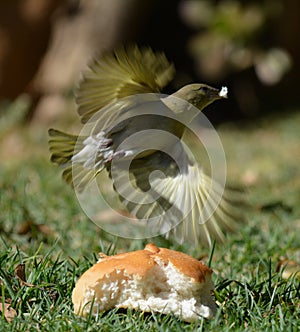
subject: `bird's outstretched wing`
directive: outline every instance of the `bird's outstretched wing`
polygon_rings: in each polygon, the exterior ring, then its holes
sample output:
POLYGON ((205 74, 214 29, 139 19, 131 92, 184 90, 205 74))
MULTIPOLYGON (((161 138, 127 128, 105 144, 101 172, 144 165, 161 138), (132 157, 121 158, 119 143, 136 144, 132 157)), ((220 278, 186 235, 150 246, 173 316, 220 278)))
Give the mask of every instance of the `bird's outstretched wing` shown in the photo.
POLYGON ((175 72, 174 66, 167 59, 163 53, 155 53, 149 48, 139 48, 135 45, 127 48, 122 47, 113 52, 104 53, 103 55, 92 63, 84 74, 76 93, 76 99, 78 106, 78 112, 81 117, 81 121, 85 123, 98 111, 105 106, 116 100, 130 95, 144 93, 156 93, 160 92, 162 88, 168 84, 173 77, 175 72))
MULTIPOLYGON (((131 182, 127 181, 127 175, 122 173, 122 166, 115 170, 112 179, 116 188, 120 195, 120 199, 130 212, 140 219, 148 220, 150 228, 156 228, 156 233, 175 237, 178 242, 188 241, 197 244, 201 243, 210 246, 213 240, 224 242, 224 232, 235 230, 240 219, 240 208, 241 193, 226 189, 217 182, 206 175, 199 165, 190 161, 182 149, 180 157, 175 159, 181 160, 179 167, 172 158, 159 151, 142 160, 135 159, 130 165, 131 182)), ((181 148, 177 145, 176 150, 181 148)), ((151 229, 150 234, 155 232, 151 229)))

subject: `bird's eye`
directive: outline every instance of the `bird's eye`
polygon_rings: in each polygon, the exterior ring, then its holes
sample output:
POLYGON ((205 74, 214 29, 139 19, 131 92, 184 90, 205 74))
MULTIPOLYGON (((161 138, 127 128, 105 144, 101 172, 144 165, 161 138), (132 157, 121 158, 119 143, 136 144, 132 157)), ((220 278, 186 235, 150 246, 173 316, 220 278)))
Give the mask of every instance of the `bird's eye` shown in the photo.
POLYGON ((198 90, 203 92, 206 93, 207 93, 209 89, 208 88, 207 86, 201 86, 198 90))

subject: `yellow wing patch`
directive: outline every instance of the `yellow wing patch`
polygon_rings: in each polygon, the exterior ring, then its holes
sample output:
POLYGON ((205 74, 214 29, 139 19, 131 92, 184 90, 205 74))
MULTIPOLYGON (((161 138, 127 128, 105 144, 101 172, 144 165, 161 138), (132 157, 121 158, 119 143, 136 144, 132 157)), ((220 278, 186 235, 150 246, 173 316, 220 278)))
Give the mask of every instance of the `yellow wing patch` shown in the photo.
POLYGON ((136 45, 126 48, 122 47, 112 53, 106 53, 92 63, 87 71, 83 75, 83 79, 79 85, 76 94, 76 99, 78 106, 78 112, 81 117, 81 121, 85 123, 99 110, 103 107, 116 100, 130 95, 142 93, 155 93, 160 92, 162 88, 168 84, 175 74, 174 66, 167 59, 163 53, 155 53, 149 48, 143 48, 139 49, 136 45))

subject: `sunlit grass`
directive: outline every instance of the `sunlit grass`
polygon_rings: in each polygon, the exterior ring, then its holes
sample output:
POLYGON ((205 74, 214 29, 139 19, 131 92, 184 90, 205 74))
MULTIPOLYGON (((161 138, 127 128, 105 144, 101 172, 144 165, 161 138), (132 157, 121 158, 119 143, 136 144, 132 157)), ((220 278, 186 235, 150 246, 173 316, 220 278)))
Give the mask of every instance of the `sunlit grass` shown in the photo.
MULTIPOLYGON (((300 293, 299 276, 282 279, 283 260, 300 263, 300 151, 300 113, 290 112, 282 118, 267 118, 245 123, 223 124, 218 129, 227 157, 228 181, 247 188, 247 199, 252 207, 245 212, 245 223, 237 233, 228 235, 225 245, 216 244, 211 265, 214 271, 215 297, 220 308, 215 319, 208 321, 200 318, 198 322, 189 324, 171 316, 128 311, 112 310, 97 317, 80 318, 75 316, 72 311, 71 292, 78 277, 97 260, 97 253, 101 251, 109 254, 142 248, 148 240, 134 241, 116 238, 102 231, 87 218, 81 209, 72 190, 61 181, 59 169, 50 163, 47 148, 47 128, 37 126, 26 128, 10 124, 10 129, 2 125, 1 143, 0 190, 0 274, 1 303, 9 302, 18 314, 9 323, 3 316, 0 325, 3 331, 32 331, 36 330, 51 331, 188 331, 295 331, 300 328, 300 293), (20 264, 25 264, 27 281, 31 287, 22 284, 13 271, 20 264)), ((180 250, 207 261, 211 252, 206 248, 192 248, 187 245, 180 245, 157 237, 153 241, 158 245, 180 250)))

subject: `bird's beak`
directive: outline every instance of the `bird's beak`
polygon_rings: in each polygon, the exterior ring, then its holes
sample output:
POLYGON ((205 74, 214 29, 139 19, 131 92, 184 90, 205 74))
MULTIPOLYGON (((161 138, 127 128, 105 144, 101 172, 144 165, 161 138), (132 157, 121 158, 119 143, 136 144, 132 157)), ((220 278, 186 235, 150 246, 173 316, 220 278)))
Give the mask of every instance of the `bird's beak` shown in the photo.
POLYGON ((228 98, 227 93, 228 95, 228 91, 227 87, 222 87, 221 90, 220 89, 218 96, 219 94, 219 98, 228 98))

